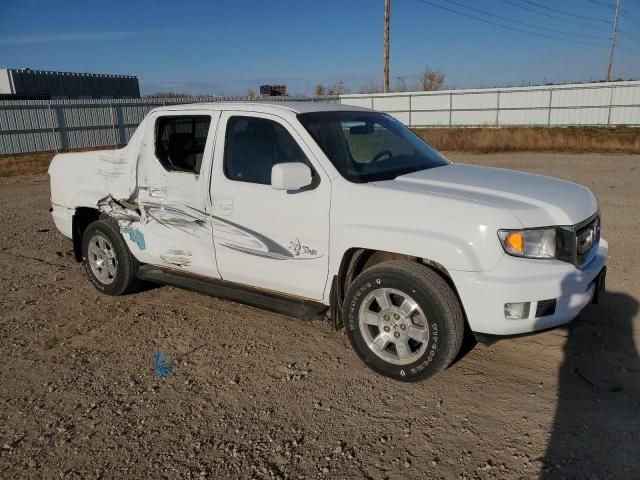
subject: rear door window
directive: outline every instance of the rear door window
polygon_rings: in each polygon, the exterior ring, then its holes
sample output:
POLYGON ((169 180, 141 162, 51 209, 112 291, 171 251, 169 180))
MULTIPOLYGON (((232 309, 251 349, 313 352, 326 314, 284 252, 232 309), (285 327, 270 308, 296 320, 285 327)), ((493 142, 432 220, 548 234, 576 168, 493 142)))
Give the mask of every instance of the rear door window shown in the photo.
POLYGON ((199 174, 211 120, 211 116, 205 115, 196 116, 162 116, 157 119, 155 131, 155 153, 157 158, 166 170, 171 171, 199 174))

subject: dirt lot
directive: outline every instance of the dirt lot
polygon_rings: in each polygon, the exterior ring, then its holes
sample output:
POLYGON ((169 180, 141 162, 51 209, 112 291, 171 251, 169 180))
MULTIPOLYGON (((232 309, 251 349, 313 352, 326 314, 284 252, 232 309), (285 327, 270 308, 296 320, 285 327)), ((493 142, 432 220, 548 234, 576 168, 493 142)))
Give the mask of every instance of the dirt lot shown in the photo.
POLYGON ((273 478, 637 478, 640 470, 640 338, 640 256, 637 245, 640 228, 640 156, 515 154, 486 156, 450 155, 453 160, 516 168, 563 177, 590 186, 599 197, 611 250, 608 292, 600 305, 588 307, 569 328, 476 348, 439 377, 420 384, 400 384, 367 371, 349 347, 345 336, 321 321, 306 322, 168 287, 119 298, 102 297, 87 281, 80 266, 73 261, 70 243, 57 233, 48 213, 48 185, 46 175, 0 179, 0 360, 0 478, 174 478, 178 477, 273 478), (152 371, 153 354, 159 350, 176 365, 171 375, 162 379, 152 371))

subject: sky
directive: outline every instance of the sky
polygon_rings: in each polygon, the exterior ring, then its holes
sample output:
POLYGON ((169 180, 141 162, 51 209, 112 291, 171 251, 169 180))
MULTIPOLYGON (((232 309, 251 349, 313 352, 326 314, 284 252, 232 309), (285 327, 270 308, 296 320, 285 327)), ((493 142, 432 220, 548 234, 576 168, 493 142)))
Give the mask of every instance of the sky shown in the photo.
MULTIPOLYGON (((292 94, 312 94, 317 83, 330 84, 341 80, 353 94, 369 83, 381 84, 383 76, 383 26, 384 0, 100 0, 0 0, 0 68, 25 68, 64 71, 138 75, 142 94, 166 91, 214 95, 242 95, 264 83, 285 83, 292 94)), ((446 88, 511 86, 603 80, 606 74, 613 15, 612 0, 391 0, 391 33, 390 74, 392 85, 401 77, 410 85, 426 67, 444 72, 446 88)), ((622 0, 622 13, 612 78, 640 79, 640 0, 622 0)))

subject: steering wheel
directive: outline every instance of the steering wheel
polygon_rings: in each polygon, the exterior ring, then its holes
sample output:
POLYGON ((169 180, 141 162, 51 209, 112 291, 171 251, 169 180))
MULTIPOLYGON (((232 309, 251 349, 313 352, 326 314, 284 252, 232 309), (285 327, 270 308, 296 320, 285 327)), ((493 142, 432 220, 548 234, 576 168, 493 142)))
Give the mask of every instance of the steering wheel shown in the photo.
POLYGON ((371 163, 376 163, 380 161, 381 161, 384 156, 391 158, 393 157, 393 153, 389 150, 384 150, 375 155, 371 161, 371 163))

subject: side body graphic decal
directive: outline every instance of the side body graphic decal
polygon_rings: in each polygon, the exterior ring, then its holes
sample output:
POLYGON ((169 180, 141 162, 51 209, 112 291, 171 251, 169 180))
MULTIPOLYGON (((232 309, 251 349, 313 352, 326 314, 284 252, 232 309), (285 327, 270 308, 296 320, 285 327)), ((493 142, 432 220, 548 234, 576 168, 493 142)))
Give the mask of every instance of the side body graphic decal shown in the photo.
MULTIPOLYGON (((287 248, 276 241, 258 232, 217 216, 210 216, 207 212, 185 205, 170 205, 148 202, 137 204, 129 200, 116 200, 110 195, 98 202, 99 209, 117 221, 123 233, 128 234, 130 240, 141 247, 140 239, 132 235, 137 223, 142 224, 156 222, 166 228, 176 228, 190 235, 197 236, 208 232, 209 221, 212 221, 217 243, 222 246, 242 253, 275 260, 314 260, 322 257, 314 247, 303 244, 298 237, 290 241, 287 248)), ((159 256, 164 262, 173 265, 184 266, 190 264, 190 253, 176 247, 159 256)))

